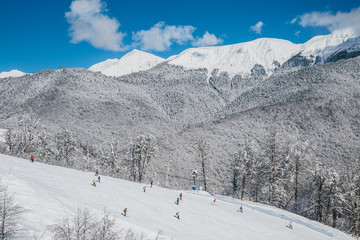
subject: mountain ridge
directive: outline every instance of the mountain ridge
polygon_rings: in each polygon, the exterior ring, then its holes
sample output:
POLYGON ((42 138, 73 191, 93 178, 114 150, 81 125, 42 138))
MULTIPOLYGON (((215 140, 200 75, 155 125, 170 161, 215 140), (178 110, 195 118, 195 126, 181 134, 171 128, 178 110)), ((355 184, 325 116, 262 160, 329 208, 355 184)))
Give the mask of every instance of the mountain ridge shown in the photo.
MULTIPOLYGON (((139 63, 134 63, 131 70, 124 72, 117 70, 126 67, 128 56, 131 52, 120 59, 107 60, 101 63, 94 65, 88 69, 99 71, 109 76, 119 76, 130 73, 147 69, 156 65, 162 62, 166 62, 170 64, 182 66, 188 69, 207 68, 209 77, 213 69, 219 69, 220 72, 227 72, 231 78, 238 74, 242 77, 249 77, 254 66, 258 65, 263 67, 267 76, 271 75, 284 64, 286 69, 302 66, 309 66, 315 64, 329 62, 328 58, 341 50, 346 52, 350 47, 354 48, 350 56, 354 57, 360 55, 360 39, 356 38, 356 34, 350 31, 337 31, 327 35, 316 36, 304 43, 300 44, 295 44, 287 40, 272 38, 260 38, 246 42, 228 45, 191 48, 184 50, 180 54, 171 56, 166 59, 155 58, 155 55, 151 55, 151 60, 148 68, 142 67, 141 56, 140 53, 138 59, 139 63), (348 41, 355 43, 349 47, 348 41)), ((344 53, 338 55, 337 59, 341 59, 341 57, 344 53)), ((136 50, 143 55, 146 53, 136 50)))

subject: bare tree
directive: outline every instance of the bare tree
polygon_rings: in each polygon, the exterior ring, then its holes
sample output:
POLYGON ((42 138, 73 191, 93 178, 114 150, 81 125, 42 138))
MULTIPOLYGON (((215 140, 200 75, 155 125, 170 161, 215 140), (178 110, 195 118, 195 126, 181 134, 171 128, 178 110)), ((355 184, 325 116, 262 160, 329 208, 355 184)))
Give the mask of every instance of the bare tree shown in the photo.
POLYGON ((201 165, 201 170, 203 178, 204 186, 204 190, 207 191, 207 178, 208 152, 208 144, 202 137, 199 142, 196 143, 194 147, 198 154, 197 160, 201 165))
POLYGON ((115 240, 119 238, 118 234, 112 230, 115 224, 115 220, 109 216, 109 214, 105 209, 104 212, 101 222, 98 223, 98 227, 96 232, 95 239, 100 240, 115 240))
POLYGON ((82 209, 78 208, 76 214, 72 216, 67 215, 60 223, 49 226, 48 227, 53 234, 53 238, 59 240, 113 240, 120 239, 118 235, 114 230, 115 220, 109 216, 109 214, 105 209, 103 216, 100 220, 95 220, 99 217, 90 212, 87 208, 82 209))
POLYGON ((111 163, 111 172, 110 174, 113 178, 115 175, 115 173, 119 173, 119 162, 121 158, 120 149, 120 144, 119 140, 113 140, 111 144, 110 145, 110 149, 111 149, 110 153, 111 163))
POLYGON ((25 210, 20 205, 15 202, 14 196, 9 194, 6 187, 0 184, 0 239, 3 240, 8 239, 15 238, 17 234, 23 230, 19 225, 19 220, 21 216, 24 212, 25 210))

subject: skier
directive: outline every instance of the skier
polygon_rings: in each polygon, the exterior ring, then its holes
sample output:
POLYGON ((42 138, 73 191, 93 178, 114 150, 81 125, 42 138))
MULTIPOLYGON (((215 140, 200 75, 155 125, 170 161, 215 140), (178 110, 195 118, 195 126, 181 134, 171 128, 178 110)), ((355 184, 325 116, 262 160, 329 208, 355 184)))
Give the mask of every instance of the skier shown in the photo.
POLYGON ((30 160, 33 162, 34 162, 34 158, 31 154, 30 160))
POLYGON ((95 171, 95 176, 98 176, 99 172, 99 170, 97 168, 95 171))
POLYGON ((182 200, 182 193, 180 193, 180 200, 182 200))
POLYGON ((179 219, 180 221, 179 213, 178 211, 175 215, 175 217, 179 219))
POLYGON ((126 207, 123 211, 124 212, 124 216, 126 216, 127 211, 128 211, 126 207))
POLYGON ((151 181, 151 189, 153 185, 153 181, 151 181))
POLYGON ((289 229, 293 229, 292 224, 291 220, 288 225, 285 226, 289 228, 289 229))
POLYGON ((100 176, 98 176, 98 181, 100 184, 100 176))
POLYGON ((96 183, 95 179, 93 179, 92 184, 95 188, 96 186, 96 184, 95 181, 96 183))
POLYGON ((144 192, 146 192, 146 186, 144 186, 143 189, 144 192))
POLYGON ((178 206, 179 204, 179 198, 177 198, 176 203, 178 206))
POLYGON ((216 201, 216 198, 214 199, 212 204, 215 205, 216 201))
POLYGON ((243 209, 241 205, 240 208, 238 211, 242 213, 243 213, 243 209))

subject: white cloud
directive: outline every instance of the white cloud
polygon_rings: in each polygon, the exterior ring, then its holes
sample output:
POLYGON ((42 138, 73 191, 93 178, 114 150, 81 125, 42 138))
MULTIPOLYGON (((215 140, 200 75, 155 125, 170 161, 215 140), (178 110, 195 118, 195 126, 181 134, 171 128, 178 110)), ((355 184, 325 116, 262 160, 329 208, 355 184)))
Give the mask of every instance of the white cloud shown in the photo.
POLYGON ((295 36, 299 36, 301 32, 300 30, 296 31, 294 33, 295 36))
POLYGON ((193 41, 192 45, 195 46, 212 46, 217 45, 223 43, 223 39, 219 38, 217 38, 214 34, 210 34, 207 30, 204 35, 202 37, 198 37, 195 41, 193 41))
POLYGON ((252 26, 249 28, 257 34, 261 34, 262 28, 264 24, 263 22, 259 21, 258 23, 253 26, 252 26))
POLYGON ((173 26, 167 25, 163 22, 159 22, 152 27, 148 30, 141 30, 133 34, 133 39, 136 45, 140 45, 141 49, 144 50, 165 51, 169 49, 171 45, 175 43, 180 44, 185 44, 189 41, 194 40, 193 33, 196 27, 190 26, 173 26))
POLYGON ((122 41, 126 34, 118 31, 120 24, 117 19, 108 16, 103 13, 107 11, 105 3, 100 0, 73 0, 70 6, 70 12, 66 12, 65 15, 67 22, 71 25, 69 29, 72 43, 78 43, 84 41, 88 42, 94 47, 107 50, 118 51, 125 50, 125 47, 122 41))
POLYGON ((299 19, 297 17, 295 18, 289 22, 292 24, 293 24, 299 19))
POLYGON ((303 27, 311 26, 312 27, 326 27, 329 31, 333 32, 334 31, 347 29, 351 29, 358 34, 360 34, 360 7, 352 9, 350 12, 340 12, 340 11, 335 14, 331 12, 316 12, 306 13, 299 17, 299 24, 303 27))

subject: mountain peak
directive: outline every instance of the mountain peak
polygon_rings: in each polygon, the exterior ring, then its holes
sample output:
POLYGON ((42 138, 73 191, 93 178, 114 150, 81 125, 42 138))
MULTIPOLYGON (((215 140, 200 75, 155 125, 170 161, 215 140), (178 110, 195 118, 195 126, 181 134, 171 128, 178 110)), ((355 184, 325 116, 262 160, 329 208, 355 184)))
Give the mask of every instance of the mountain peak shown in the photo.
POLYGON ((164 61, 165 59, 146 52, 135 49, 122 56, 120 59, 109 59, 94 65, 89 68, 89 70, 94 71, 99 71, 104 74, 108 76, 119 76, 128 74, 140 71, 147 70, 164 61))
POLYGON ((6 71, 0 73, 0 78, 15 77, 19 77, 24 75, 27 74, 18 70, 15 69, 7 72, 4 72, 6 71))

